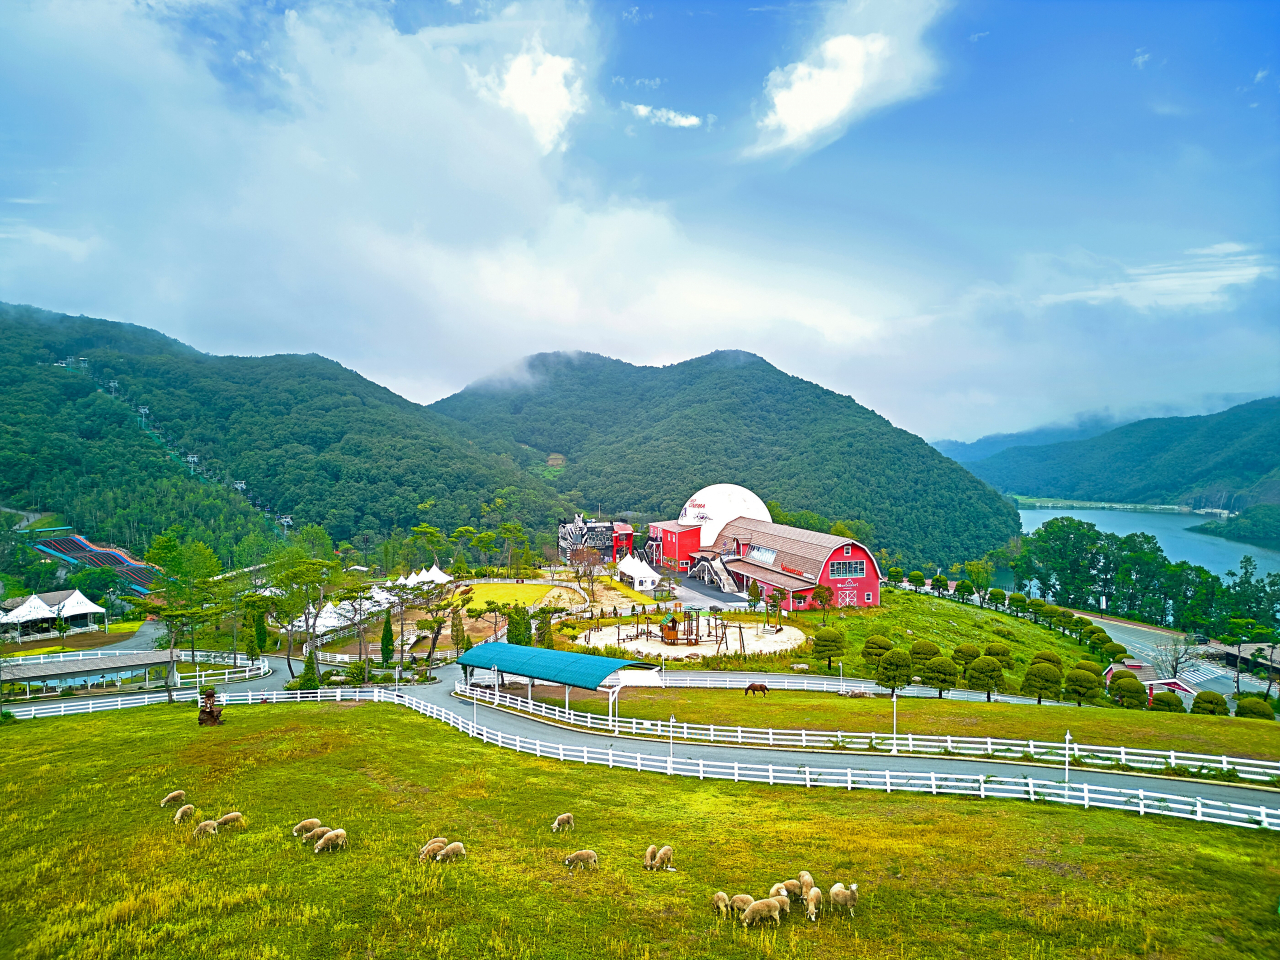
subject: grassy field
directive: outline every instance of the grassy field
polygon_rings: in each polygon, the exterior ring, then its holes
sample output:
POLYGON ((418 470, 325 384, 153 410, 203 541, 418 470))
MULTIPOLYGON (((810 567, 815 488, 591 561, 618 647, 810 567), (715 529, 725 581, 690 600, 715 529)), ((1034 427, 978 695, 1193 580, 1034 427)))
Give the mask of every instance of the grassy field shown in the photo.
POLYGON ((520 603, 528 606, 540 600, 548 594, 551 588, 549 583, 537 584, 474 584, 472 594, 468 597, 467 607, 482 606, 491 599, 497 603, 520 603))
MULTIPOLYGON (((1075 742, 1102 745, 1118 745, 1276 760, 1280 758, 1280 723, 1228 717, 1179 715, 1134 711, 902 698, 898 702, 898 733, 1060 741, 1068 728, 1075 742)), ((834 694, 774 691, 764 698, 745 696, 742 690, 725 691, 641 688, 631 687, 621 693, 621 716, 666 721, 673 713, 682 722, 751 727, 887 733, 893 731, 892 702, 887 698, 843 698, 834 694)), ((594 694, 572 697, 574 709, 606 714, 605 699, 594 694)), ((563 697, 544 698, 547 703, 563 705, 563 697)))
POLYGON ((1208 958, 1269 955, 1279 935, 1280 835, 1027 803, 734 785, 562 765, 497 751, 393 706, 229 707, 222 728, 197 728, 192 707, 159 707, 119 714, 22 723, 0 729, 0 761, 11 774, 2 793, 0 954, 13 958, 264 957, 567 958, 1125 957, 1208 958), (858 882, 862 898, 855 918, 827 916, 815 925, 793 916, 777 932, 742 929, 712 917, 708 899, 717 890, 762 896, 773 882, 808 868, 822 885, 858 882), (200 819, 239 809, 247 826, 197 841, 156 804, 172 788, 186 789, 200 819), (334 856, 316 856, 289 835, 291 824, 311 815, 349 831, 350 847, 334 856), (417 865, 415 850, 434 834, 464 840, 469 858, 451 867, 417 865), (645 873, 638 862, 648 842, 673 844, 677 873, 645 873), (578 847, 597 851, 602 868, 572 879, 560 862, 578 847), (579 829, 563 838, 548 831, 552 818, 567 809, 575 813, 579 829))

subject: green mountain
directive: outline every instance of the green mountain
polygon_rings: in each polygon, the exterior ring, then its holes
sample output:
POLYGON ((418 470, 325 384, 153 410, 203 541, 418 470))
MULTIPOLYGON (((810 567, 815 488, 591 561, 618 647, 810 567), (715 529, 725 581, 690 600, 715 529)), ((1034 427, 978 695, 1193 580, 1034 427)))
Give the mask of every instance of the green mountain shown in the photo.
POLYGON ((1237 515, 1221 521, 1213 520, 1191 528, 1195 531, 1232 540, 1256 544, 1280 551, 1280 505, 1266 504, 1257 504, 1246 509, 1237 515))
POLYGON ((1184 504, 1198 508, 1239 509, 1258 503, 1280 504, 1280 397, 1250 402, 1207 416, 1148 419, 1132 423, 1087 440, 1008 449, 967 466, 973 473, 1006 493, 1108 502, 1184 504))
POLYGON ((1004 543, 1020 529, 1015 508, 923 441, 851 399, 782 372, 755 355, 727 350, 666 367, 642 367, 592 354, 541 354, 528 359, 526 371, 516 378, 478 383, 432 405, 431 410, 455 420, 476 442, 506 442, 513 457, 545 474, 567 498, 610 513, 633 512, 646 517, 674 516, 688 496, 706 484, 738 482, 787 510, 810 510, 835 520, 861 520, 874 525, 874 546, 900 553, 908 564, 945 563, 975 558, 1004 543))
POLYGON ((970 442, 945 439, 930 441, 931 445, 945 455, 958 462, 963 463, 984 459, 1010 447, 1038 446, 1068 441, 1088 439, 1114 429, 1118 424, 1114 416, 1096 415, 1080 415, 1073 424, 1045 426, 1017 433, 991 434, 970 442))
POLYGON ((234 479, 273 513, 292 515, 295 523, 321 522, 335 539, 415 524, 424 519, 417 506, 429 500, 428 521, 448 529, 479 521, 486 512, 541 528, 570 509, 542 479, 520 469, 511 459, 478 449, 438 414, 405 399, 330 360, 315 355, 250 358, 209 356, 143 327, 0 304, 0 362, 7 380, 0 410, 0 498, 41 503, 64 514, 84 532, 143 548, 153 534, 180 520, 216 548, 266 521, 231 485, 234 479), (149 407, 148 422, 170 447, 198 457, 207 479, 201 483, 140 427, 135 408, 149 407), (130 505, 137 517, 127 522, 117 517, 121 504, 130 505), (78 359, 69 369, 53 365, 70 356, 78 359), (119 400, 101 388, 114 379, 119 400))

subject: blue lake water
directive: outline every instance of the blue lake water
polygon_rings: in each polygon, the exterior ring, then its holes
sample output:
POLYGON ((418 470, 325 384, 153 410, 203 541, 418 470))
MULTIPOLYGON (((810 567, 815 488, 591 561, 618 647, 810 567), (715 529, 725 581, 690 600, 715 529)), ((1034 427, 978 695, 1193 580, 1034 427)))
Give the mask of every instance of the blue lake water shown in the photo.
POLYGON ((1280 552, 1194 532, 1188 529, 1209 519, 1195 514, 1152 513, 1111 510, 1086 510, 1039 509, 1020 511, 1024 533, 1031 532, 1053 517, 1067 516, 1092 523, 1100 530, 1121 535, 1142 532, 1154 535, 1171 562, 1187 560, 1224 577, 1229 570, 1239 570, 1240 559, 1247 554, 1256 559, 1259 573, 1280 572, 1280 552))

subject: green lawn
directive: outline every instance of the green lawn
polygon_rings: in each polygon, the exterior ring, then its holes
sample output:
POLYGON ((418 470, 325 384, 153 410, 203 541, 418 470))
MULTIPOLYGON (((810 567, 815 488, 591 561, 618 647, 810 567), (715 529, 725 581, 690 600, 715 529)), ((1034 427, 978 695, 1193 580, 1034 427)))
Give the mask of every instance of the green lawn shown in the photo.
POLYGON ((520 603, 528 606, 540 600, 548 594, 552 585, 548 583, 530 584, 474 584, 473 591, 467 598, 467 607, 482 606, 490 599, 497 603, 520 603))
MULTIPOLYGON (((1115 745, 1280 760, 1280 723, 1227 717, 1047 706, 902 698, 898 702, 898 733, 1060 741, 1069 728, 1074 742, 1102 745, 1115 745)), ((843 698, 833 694, 773 690, 767 697, 747 697, 742 690, 704 690, 631 688, 621 693, 621 716, 664 721, 674 714, 682 722, 765 728, 889 733, 893 730, 892 703, 888 698, 843 698)), ((574 709, 606 714, 604 698, 573 700, 574 709)), ((563 705, 563 698, 548 697, 546 703, 563 705)))
POLYGON ((0 842, 1 954, 20 960, 57 957, 578 958, 897 958, 1160 957, 1166 960, 1268 956, 1280 936, 1280 835, 1043 804, 739 785, 559 764, 482 746, 440 725, 391 706, 228 707, 222 728, 198 728, 192 707, 156 707, 115 714, 19 723, 0 729, 0 762, 10 774, 0 797, 0 842), (708 900, 716 890, 762 896, 773 882, 809 869, 821 885, 858 882, 862 897, 855 920, 830 915, 815 925, 793 916, 777 931, 750 931, 713 919, 708 900), (175 787, 185 789, 200 819, 239 809, 247 826, 197 841, 157 801, 175 787), (349 831, 349 850, 318 857, 289 835, 291 824, 311 815, 349 831), (455 866, 418 865, 416 849, 435 834, 465 841, 469 858, 455 866), (648 843, 673 844, 678 873, 646 873, 639 860, 648 843), (578 847, 597 851, 601 869, 572 879, 560 861, 578 847), (579 828, 566 838, 548 831, 555 814, 572 810, 579 828))

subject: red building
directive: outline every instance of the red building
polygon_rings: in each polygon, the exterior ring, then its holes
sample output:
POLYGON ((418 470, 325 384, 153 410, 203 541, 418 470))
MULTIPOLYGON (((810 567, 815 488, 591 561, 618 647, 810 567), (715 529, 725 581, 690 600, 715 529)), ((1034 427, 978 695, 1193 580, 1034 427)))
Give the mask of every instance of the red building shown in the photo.
POLYGON ((784 592, 783 610, 805 609, 819 584, 831 588, 835 607, 879 605, 881 573, 872 552, 855 540, 773 523, 764 504, 751 492, 733 485, 714 485, 696 493, 686 505, 679 520, 650 523, 646 550, 652 563, 671 572, 696 577, 726 592, 741 593, 757 582, 765 598, 775 591, 784 592))

